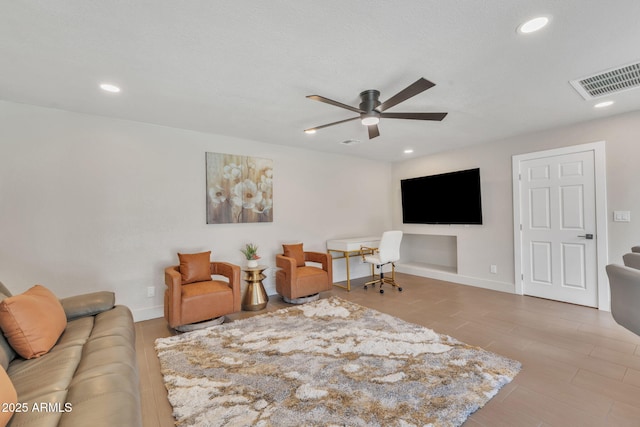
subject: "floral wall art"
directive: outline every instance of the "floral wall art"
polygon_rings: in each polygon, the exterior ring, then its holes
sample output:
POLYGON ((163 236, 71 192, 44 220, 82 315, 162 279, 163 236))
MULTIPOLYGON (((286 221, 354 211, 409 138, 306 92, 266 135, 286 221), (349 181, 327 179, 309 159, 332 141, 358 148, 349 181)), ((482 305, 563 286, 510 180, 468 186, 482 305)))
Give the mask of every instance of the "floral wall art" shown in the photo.
POLYGON ((207 224, 236 223, 263 222, 273 222, 273 160, 255 157, 218 153, 206 153, 206 178, 207 192, 206 196, 207 210, 207 224))

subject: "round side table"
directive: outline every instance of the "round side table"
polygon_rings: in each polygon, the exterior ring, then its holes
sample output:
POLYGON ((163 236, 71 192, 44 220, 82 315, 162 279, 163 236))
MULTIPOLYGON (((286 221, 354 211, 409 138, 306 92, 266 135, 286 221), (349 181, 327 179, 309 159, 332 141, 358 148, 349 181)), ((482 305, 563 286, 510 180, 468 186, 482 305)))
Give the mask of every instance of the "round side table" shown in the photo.
POLYGON ((264 309, 267 306, 268 298, 262 282, 262 280, 267 277, 262 272, 270 267, 264 265, 259 265, 256 267, 244 267, 242 270, 244 279, 248 285, 241 303, 242 310, 249 311, 256 311, 264 309))

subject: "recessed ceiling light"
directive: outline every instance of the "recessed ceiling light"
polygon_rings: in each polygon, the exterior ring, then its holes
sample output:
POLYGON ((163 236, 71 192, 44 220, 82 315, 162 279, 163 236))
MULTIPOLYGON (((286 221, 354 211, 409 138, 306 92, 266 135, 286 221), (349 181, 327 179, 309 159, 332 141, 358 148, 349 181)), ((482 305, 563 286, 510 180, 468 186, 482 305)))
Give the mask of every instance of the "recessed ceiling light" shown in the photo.
POLYGON ((412 149, 405 149, 404 152, 406 154, 410 154, 414 152, 414 150, 412 149))
POLYGON ((100 88, 105 91, 113 93, 117 93, 121 91, 120 87, 117 86, 109 83, 102 83, 101 85, 100 83, 100 88))
POLYGON ((518 32, 526 34, 535 32, 541 29, 547 25, 549 21, 549 18, 545 16, 540 16, 542 17, 537 17, 527 21, 518 27, 518 32))
POLYGON ((604 108, 612 105, 613 103, 614 105, 614 101, 604 101, 594 105, 594 108, 604 108))

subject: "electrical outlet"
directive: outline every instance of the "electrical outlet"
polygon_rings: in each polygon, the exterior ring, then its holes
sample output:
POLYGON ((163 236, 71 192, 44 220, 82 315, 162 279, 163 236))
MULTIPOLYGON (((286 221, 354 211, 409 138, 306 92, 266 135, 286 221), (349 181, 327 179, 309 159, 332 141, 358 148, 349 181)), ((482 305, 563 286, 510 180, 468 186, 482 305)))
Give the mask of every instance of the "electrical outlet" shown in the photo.
POLYGON ((497 274, 497 265, 491 265, 490 268, 490 273, 495 274, 497 274))
POLYGON ((147 288, 147 297, 154 297, 155 295, 155 288, 154 286, 150 286, 148 287, 147 288))

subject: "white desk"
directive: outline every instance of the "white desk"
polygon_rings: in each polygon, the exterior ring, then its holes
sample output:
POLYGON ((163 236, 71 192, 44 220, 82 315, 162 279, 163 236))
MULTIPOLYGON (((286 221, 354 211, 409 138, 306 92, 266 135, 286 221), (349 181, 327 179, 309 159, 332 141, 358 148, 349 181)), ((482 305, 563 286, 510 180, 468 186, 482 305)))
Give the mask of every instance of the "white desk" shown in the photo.
POLYGON ((332 255, 334 259, 340 259, 344 258, 346 263, 346 267, 347 287, 335 284, 337 286, 342 287, 350 291, 350 271, 349 258, 354 255, 359 256, 362 254, 361 247, 378 248, 380 241, 380 236, 368 236, 364 237, 356 237, 352 238, 328 240, 326 244, 328 253, 331 254, 333 252, 341 254, 337 257, 332 255))

